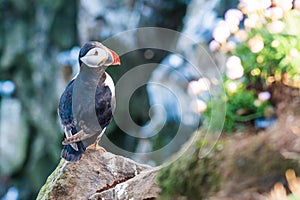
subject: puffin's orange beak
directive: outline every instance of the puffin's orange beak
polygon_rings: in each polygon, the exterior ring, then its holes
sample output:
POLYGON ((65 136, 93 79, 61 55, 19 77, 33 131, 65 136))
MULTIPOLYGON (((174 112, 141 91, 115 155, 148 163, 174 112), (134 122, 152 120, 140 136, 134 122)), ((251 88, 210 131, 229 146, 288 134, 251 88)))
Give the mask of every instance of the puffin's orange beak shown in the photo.
POLYGON ((113 51, 109 49, 109 50, 111 53, 113 57, 113 61, 111 65, 120 65, 120 59, 118 55, 116 55, 118 54, 113 51))

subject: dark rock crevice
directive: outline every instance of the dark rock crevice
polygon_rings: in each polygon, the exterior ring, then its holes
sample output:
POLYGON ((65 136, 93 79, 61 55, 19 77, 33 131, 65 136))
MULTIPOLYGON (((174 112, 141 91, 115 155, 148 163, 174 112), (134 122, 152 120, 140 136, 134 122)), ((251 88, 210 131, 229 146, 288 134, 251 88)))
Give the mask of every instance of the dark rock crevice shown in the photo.
POLYGON ((108 190, 113 188, 118 184, 125 182, 134 177, 134 176, 130 177, 124 179, 118 180, 114 182, 112 183, 114 184, 108 185, 105 187, 96 191, 96 193, 100 193, 108 190))

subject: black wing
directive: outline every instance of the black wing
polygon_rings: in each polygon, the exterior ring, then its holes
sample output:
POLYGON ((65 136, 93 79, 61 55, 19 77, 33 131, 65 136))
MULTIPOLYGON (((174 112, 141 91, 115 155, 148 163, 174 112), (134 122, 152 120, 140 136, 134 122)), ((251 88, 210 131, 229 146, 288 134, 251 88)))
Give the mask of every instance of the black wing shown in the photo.
MULTIPOLYGON (((67 131, 71 130, 71 132, 73 135, 77 133, 72 111, 72 96, 74 80, 72 80, 67 86, 60 99, 60 100, 58 108, 58 112, 60 119, 60 121, 64 129, 68 130, 67 131)), ((84 146, 82 142, 77 142, 78 150, 78 151, 74 150, 71 146, 72 145, 65 145, 62 150, 61 154, 61 158, 62 157, 68 161, 76 161, 80 159, 86 148, 84 146)))
POLYGON ((60 119, 62 125, 68 128, 72 128, 71 129, 75 128, 75 125, 73 120, 72 107, 72 96, 74 80, 72 80, 67 86, 65 90, 61 96, 58 108, 58 112, 60 119))
POLYGON ((102 130, 109 124, 112 119, 112 112, 114 105, 114 101, 112 101, 112 94, 110 89, 109 88, 109 87, 99 83, 97 89, 96 88, 95 101, 95 106, 97 118, 102 130))

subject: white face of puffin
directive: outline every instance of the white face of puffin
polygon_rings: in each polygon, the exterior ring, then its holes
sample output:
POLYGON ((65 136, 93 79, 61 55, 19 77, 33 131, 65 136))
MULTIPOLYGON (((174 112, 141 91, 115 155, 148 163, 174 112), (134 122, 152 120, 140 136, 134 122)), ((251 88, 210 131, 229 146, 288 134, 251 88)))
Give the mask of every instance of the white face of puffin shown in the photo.
POLYGON ((105 63, 108 59, 110 55, 109 56, 109 51, 103 48, 96 47, 88 51, 84 57, 80 58, 82 62, 86 64, 88 66, 94 68, 100 67, 101 66, 100 64, 106 65, 105 64, 105 63))

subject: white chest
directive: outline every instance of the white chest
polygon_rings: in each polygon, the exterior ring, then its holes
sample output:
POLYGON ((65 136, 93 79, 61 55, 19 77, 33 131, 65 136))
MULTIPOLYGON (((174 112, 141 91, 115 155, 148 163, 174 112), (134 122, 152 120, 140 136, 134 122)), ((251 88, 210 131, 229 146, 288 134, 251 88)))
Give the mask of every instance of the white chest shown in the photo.
POLYGON ((113 98, 115 95, 115 88, 114 83, 110 75, 109 74, 105 72, 106 76, 106 79, 104 83, 106 87, 107 86, 110 88, 112 95, 113 98))

